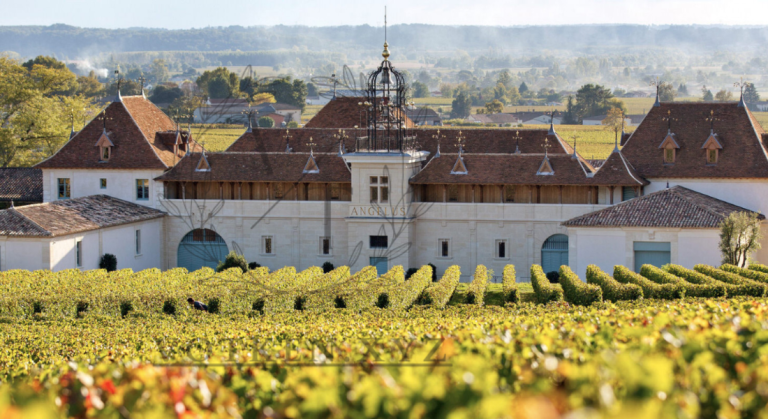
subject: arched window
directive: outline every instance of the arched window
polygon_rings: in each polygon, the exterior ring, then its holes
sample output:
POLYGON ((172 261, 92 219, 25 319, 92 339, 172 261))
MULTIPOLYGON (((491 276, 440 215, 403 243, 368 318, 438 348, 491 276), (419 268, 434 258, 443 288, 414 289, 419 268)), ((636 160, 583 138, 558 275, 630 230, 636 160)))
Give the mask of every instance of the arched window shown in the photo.
POLYGON ((568 265, 568 236, 563 234, 556 234, 549 237, 542 246, 541 255, 541 264, 544 272, 547 273, 554 271, 559 271, 560 265, 568 265))
POLYGON ((224 239, 213 230, 209 229, 195 229, 186 234, 181 241, 179 245, 177 259, 177 266, 186 268, 190 272, 197 270, 203 267, 208 267, 215 269, 219 262, 224 260, 228 252, 228 248, 224 239))

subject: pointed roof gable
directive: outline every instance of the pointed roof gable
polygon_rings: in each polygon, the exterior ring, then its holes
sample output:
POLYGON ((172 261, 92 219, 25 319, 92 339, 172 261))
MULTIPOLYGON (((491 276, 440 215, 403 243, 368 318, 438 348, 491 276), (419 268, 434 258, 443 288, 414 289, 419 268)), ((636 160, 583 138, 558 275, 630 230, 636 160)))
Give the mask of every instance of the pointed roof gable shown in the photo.
POLYGON ((761 137, 764 131, 747 108, 738 107, 736 102, 662 102, 659 107, 652 107, 647 116, 626 141, 622 152, 628 161, 632 163, 638 174, 647 179, 662 178, 768 178, 768 155, 761 137), (702 142, 711 132, 711 123, 706 119, 712 112, 717 119, 716 126, 720 144, 726 143, 728 147, 721 152, 716 165, 707 165, 701 151, 702 142), (674 139, 679 147, 676 152, 675 165, 664 165, 658 146, 660 138, 664 138, 668 130, 668 121, 662 120, 670 110, 675 118, 674 127, 675 135, 674 139))
POLYGON ((313 154, 311 153, 304 167, 303 172, 304 173, 314 173, 312 174, 320 173, 320 171, 316 161, 315 160, 313 154))
MULTIPOLYGON (((718 228, 723 219, 733 212, 752 212, 749 210, 681 186, 676 186, 629 200, 610 207, 574 218, 562 223, 565 227, 643 227, 666 228, 718 228)), ((765 219, 764 215, 759 215, 759 219, 765 219)))
MULTIPOLYGON (((303 128, 352 128, 356 126, 361 127, 365 125, 366 121, 364 116, 360 117, 363 107, 358 104, 366 101, 366 97, 356 96, 354 97, 339 97, 328 102, 303 128)), ((414 122, 404 114, 401 116, 405 119, 407 128, 414 128, 414 122)))
POLYGON ((451 174, 465 175, 469 173, 468 172, 462 156, 458 155, 456 160, 451 171, 451 174))
POLYGON ((660 144, 658 148, 660 149, 671 148, 679 149, 680 147, 676 141, 675 138, 675 134, 668 130, 668 131, 661 144, 660 144))
POLYGON ((714 131, 711 131, 709 136, 702 146, 701 148, 704 149, 721 149, 723 148, 717 137, 717 134, 714 133, 714 131))
POLYGON ((101 137, 100 135, 99 139, 95 145, 95 146, 100 147, 114 147, 114 145, 110 139, 106 131, 103 131, 101 137))
POLYGON ((174 147, 176 126, 161 110, 142 96, 123 97, 121 102, 111 102, 105 110, 107 116, 106 127, 106 134, 114 149, 108 164, 100 162, 98 151, 94 149, 94 145, 101 140, 104 129, 103 113, 92 120, 63 146, 56 154, 35 166, 42 169, 52 168, 88 168, 111 169, 165 169, 173 165, 183 154, 174 156, 174 147), (167 132, 173 136, 169 142, 163 134, 167 132))
POLYGON ((201 157, 199 161, 195 170, 195 171, 202 172, 208 172, 212 169, 209 163, 205 153, 201 153, 201 157))
POLYGON ((545 156, 540 165, 537 171, 537 175, 554 175, 554 171, 550 162, 548 156, 545 156))
POLYGON ((620 151, 613 151, 597 171, 592 178, 593 184, 608 186, 637 186, 646 185, 649 183, 638 175, 630 163, 620 151))

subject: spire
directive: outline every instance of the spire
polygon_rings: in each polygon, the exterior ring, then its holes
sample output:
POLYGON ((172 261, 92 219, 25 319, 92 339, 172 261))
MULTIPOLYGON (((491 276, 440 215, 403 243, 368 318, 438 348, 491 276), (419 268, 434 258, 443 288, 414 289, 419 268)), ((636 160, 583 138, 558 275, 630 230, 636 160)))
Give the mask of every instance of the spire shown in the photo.
POLYGON ((385 39, 384 46, 384 50, 382 53, 382 55, 385 61, 387 61, 389 56, 390 56, 390 53, 388 49, 387 36, 387 20, 386 7, 385 5, 384 25, 385 39))
POLYGON ((286 130, 286 137, 285 135, 286 143, 286 147, 285 152, 288 153, 292 152, 293 150, 290 146, 289 140, 293 137, 289 134, 289 130, 286 130))
POLYGON ((75 135, 76 133, 74 127, 74 113, 71 113, 71 130, 70 137, 68 138, 72 139, 75 135))
POLYGON ((577 137, 574 137, 573 139, 574 141, 572 157, 573 160, 577 160, 578 158, 576 149, 577 145, 577 137))
POLYGON ((520 154, 521 152, 519 148, 519 141, 521 138, 519 135, 519 129, 516 133, 515 137, 512 138, 516 140, 516 143, 515 154, 520 154))
POLYGON ((117 100, 118 102, 122 102, 121 89, 121 79, 119 74, 119 70, 115 69, 115 74, 117 78, 117 100))
POLYGON ((142 74, 142 76, 139 77, 138 80, 140 83, 141 89, 141 93, 142 97, 146 99, 146 98, 144 90, 144 85, 145 79, 142 74))
POLYGON ((653 106, 656 107, 660 107, 660 88, 661 84, 657 76, 655 83, 653 80, 650 84, 651 85, 655 85, 656 89, 656 100, 653 106))
MULTIPOLYGON (((621 137, 620 137, 622 142, 624 141, 625 131, 624 126, 625 122, 625 118, 622 112, 622 122, 621 137)), ((618 148, 618 146, 615 147, 618 148)))
POLYGON ((440 147, 440 143, 438 142, 436 153, 434 157, 439 157, 441 156, 440 147))
POLYGON ((743 87, 741 90, 739 104, 738 102, 738 107, 739 107, 743 108, 747 106, 746 105, 744 101, 743 92, 743 87))
POLYGON ((733 84, 735 86, 740 88, 740 98, 738 103, 738 107, 746 107, 746 103, 745 105, 743 94, 744 90, 744 88, 750 83, 743 80, 743 77, 741 77, 740 81, 733 84))
MULTIPOLYGON (((615 138, 615 146, 613 152, 619 152, 619 150, 618 143, 619 145, 618 137, 618 133, 616 133, 615 138)), ((623 135, 623 123, 622 125, 622 137, 623 135)))
POLYGON ((556 133, 554 127, 553 121, 554 109, 552 109, 550 116, 551 123, 550 126, 549 130, 548 135, 556 135, 556 133))

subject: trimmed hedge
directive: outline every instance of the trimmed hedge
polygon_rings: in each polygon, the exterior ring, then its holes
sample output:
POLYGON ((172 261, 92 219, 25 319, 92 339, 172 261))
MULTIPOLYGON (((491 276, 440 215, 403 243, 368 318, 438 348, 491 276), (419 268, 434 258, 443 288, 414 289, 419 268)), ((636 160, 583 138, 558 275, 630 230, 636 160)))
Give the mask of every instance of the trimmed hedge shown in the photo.
POLYGON ((454 293, 460 281, 460 276, 461 274, 459 265, 453 265, 446 270, 440 281, 432 283, 425 291, 422 301, 425 304, 430 304, 434 307, 441 308, 445 307, 454 293))
POLYGON ((560 289, 552 285, 547 278, 541 266, 535 264, 531 266, 531 282, 537 302, 543 304, 553 301, 563 301, 563 291, 560 289))
POLYGON ((641 287, 634 284, 622 284, 603 271, 595 265, 588 265, 586 273, 587 283, 596 285, 600 287, 602 291, 603 299, 609 301, 632 300, 638 300, 642 299, 644 295, 641 287))
POLYGON ((518 289, 516 283, 516 273, 514 265, 510 264, 504 267, 503 272, 503 278, 502 285, 504 300, 506 302, 518 302, 519 297, 518 294, 518 289))
POLYGON ((766 285, 757 282, 750 279, 744 278, 738 275, 715 268, 707 265, 700 264, 694 266, 694 270, 715 279, 715 280, 726 283, 743 287, 744 295, 756 297, 763 297, 766 292, 766 285))
POLYGON ((691 297, 704 297, 708 298, 717 297, 722 297, 726 296, 726 288, 721 284, 703 284, 701 285, 689 283, 680 278, 653 265, 646 264, 641 267, 641 275, 658 284, 675 284, 685 288, 685 295, 691 297))
POLYGON ((750 263, 749 265, 749 269, 755 271, 763 272, 764 273, 768 273, 768 266, 761 264, 754 263, 750 263))
POLYGON ((722 285, 726 291, 726 296, 750 295, 748 293, 749 288, 718 281, 708 276, 690 269, 685 268, 679 265, 668 264, 663 266, 662 269, 680 278, 689 283, 701 285, 708 285, 712 284, 717 285, 722 285))
POLYGON ((724 264, 719 268, 724 271, 733 273, 749 279, 753 280, 757 282, 764 283, 768 284, 768 273, 765 273, 758 270, 752 270, 752 264, 749 269, 742 268, 731 264, 724 264))
POLYGON ((565 300, 571 304, 587 306, 597 302, 602 302, 602 291, 600 287, 583 282, 568 266, 562 265, 559 272, 560 283, 562 287, 565 300))
POLYGON ((469 285, 466 297, 466 303, 471 304, 475 304, 481 306, 484 304, 484 297, 488 282, 488 273, 487 268, 483 265, 477 265, 473 280, 469 285))
POLYGON ((388 307, 396 310, 401 309, 407 309, 414 305, 416 301, 422 293, 432 282, 433 269, 428 265, 426 265, 421 268, 406 281, 400 283, 385 294, 380 295, 388 295, 388 307))
POLYGON ((658 299, 673 299, 682 298, 685 293, 685 289, 678 284, 657 284, 621 265, 617 265, 614 269, 614 279, 625 284, 634 284, 641 287, 645 298, 658 299))

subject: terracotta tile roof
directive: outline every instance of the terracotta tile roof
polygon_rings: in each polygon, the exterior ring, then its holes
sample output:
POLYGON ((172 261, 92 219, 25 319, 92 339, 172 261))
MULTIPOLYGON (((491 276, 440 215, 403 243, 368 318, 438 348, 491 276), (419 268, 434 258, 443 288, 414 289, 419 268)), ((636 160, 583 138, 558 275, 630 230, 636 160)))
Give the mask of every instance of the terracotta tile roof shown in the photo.
POLYGON ((121 225, 163 217, 165 213, 161 211, 105 195, 94 195, 86 197, 18 207, 0 211, 0 235, 7 236, 37 236, 54 237, 121 225))
MULTIPOLYGON (((309 128, 289 129, 262 129, 254 127, 251 132, 246 132, 227 148, 226 152, 284 152, 286 148, 286 136, 290 136, 287 141, 294 152, 309 152, 310 148, 307 144, 311 136, 316 145, 314 149, 317 152, 337 152, 339 140, 332 136, 339 134, 339 129, 313 129, 309 128)), ((347 130, 348 138, 346 142, 347 148, 351 148, 354 143, 355 131, 362 135, 361 130, 347 130)))
MULTIPOLYGON (((721 221, 731 213, 749 210, 694 191, 681 186, 677 186, 626 201, 605 209, 580 216, 563 222, 562 226, 573 227, 646 227, 669 228, 718 228, 721 221)), ((766 218, 760 214, 760 219, 766 218)))
POLYGON ((574 159, 569 154, 549 154, 548 158, 551 166, 554 171, 554 175, 537 175, 545 156, 543 153, 529 154, 463 154, 462 158, 467 169, 467 174, 450 174, 458 158, 458 154, 449 154, 445 153, 438 157, 432 158, 422 170, 411 179, 411 184, 513 184, 536 185, 587 185, 592 184, 587 169, 580 160, 574 159))
MULTIPOLYGON (((339 97, 328 102, 304 127, 307 128, 352 128, 356 126, 366 126, 365 117, 361 112, 362 107, 358 104, 366 100, 364 97, 339 97)), ((406 126, 410 127, 414 126, 413 122, 404 115, 406 122, 406 126)))
POLYGON ((0 168, 0 201, 33 202, 42 202, 43 198, 43 183, 42 170, 34 168, 0 168))
POLYGON ((155 179, 161 181, 202 181, 255 182, 259 181, 302 182, 310 183, 317 182, 340 182, 347 183, 351 182, 351 175, 343 159, 334 153, 314 153, 314 158, 320 173, 302 173, 309 159, 310 153, 295 153, 273 152, 257 153, 223 152, 205 154, 210 167, 210 171, 196 171, 202 155, 198 153, 193 153, 186 157, 173 168, 155 179))
POLYGON ((650 183, 638 175, 631 164, 620 151, 614 151, 601 165, 591 180, 595 184, 605 186, 637 186, 646 185, 650 183))
POLYGON ((677 102, 662 102, 659 107, 652 107, 648 115, 627 140, 622 151, 640 175, 646 178, 768 178, 768 155, 762 141, 763 130, 746 107, 738 107, 737 103, 677 102), (707 166, 705 152, 701 147, 710 135, 710 122, 705 119, 710 116, 710 111, 714 111, 714 130, 723 147, 720 151, 717 164, 707 166), (676 150, 675 164, 664 164, 662 150, 658 148, 667 135, 669 122, 662 119, 668 116, 672 116, 671 129, 680 148, 676 150))
POLYGON ((164 169, 173 165, 184 153, 180 151, 174 160, 173 147, 168 145, 167 137, 157 135, 158 132, 175 132, 176 126, 159 108, 142 96, 122 97, 122 102, 113 102, 106 109, 107 120, 106 127, 108 136, 114 147, 109 162, 101 162, 98 148, 96 144, 103 132, 104 125, 101 114, 90 122, 72 138, 53 156, 40 163, 36 167, 45 169, 50 168, 88 168, 111 169, 164 169))

